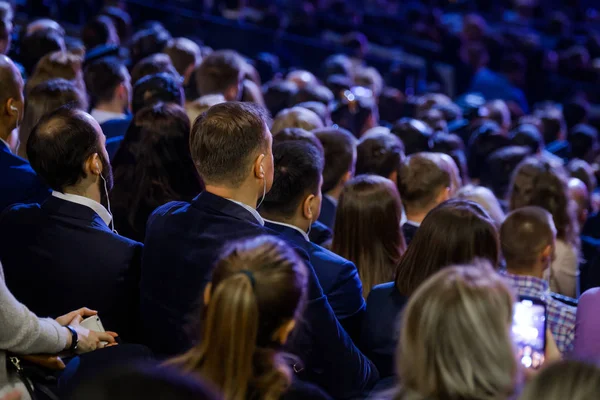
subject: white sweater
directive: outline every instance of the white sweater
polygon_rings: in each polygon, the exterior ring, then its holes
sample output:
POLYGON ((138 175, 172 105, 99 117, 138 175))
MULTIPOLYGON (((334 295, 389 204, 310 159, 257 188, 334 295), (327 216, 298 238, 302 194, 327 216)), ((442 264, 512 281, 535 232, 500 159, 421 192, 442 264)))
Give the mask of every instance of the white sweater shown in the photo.
POLYGON ((6 368, 6 352, 12 352, 16 354, 55 354, 65 349, 69 333, 66 329, 63 329, 55 320, 38 318, 35 314, 28 310, 26 306, 17 301, 7 288, 2 268, 0 264, 0 390, 11 382, 8 375, 6 368))

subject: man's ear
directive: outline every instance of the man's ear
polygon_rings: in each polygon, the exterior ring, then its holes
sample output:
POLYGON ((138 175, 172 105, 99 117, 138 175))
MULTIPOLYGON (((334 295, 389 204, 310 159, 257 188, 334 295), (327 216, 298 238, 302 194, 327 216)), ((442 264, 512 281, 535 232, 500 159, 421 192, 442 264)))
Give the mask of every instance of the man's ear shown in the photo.
POLYGON ((258 179, 264 179, 265 177, 265 172, 263 162, 265 158, 265 154, 260 154, 256 159, 254 163, 253 169, 255 177, 258 179))
POLYGON ((340 185, 344 186, 348 181, 352 179, 353 175, 353 172, 351 171, 347 171, 342 177, 340 181, 340 185))
POLYGON ((88 157, 84 164, 84 171, 86 175, 92 175, 99 176, 102 174, 102 170, 103 166, 98 153, 94 153, 88 157))
POLYGON ((316 210, 315 211, 316 205, 314 204, 317 197, 313 194, 311 194, 306 197, 302 203, 302 209, 303 217, 306 219, 311 221, 311 222, 315 220, 317 218, 314 218, 316 210))
POLYGON ((445 187, 441 192, 439 196, 438 197, 438 204, 440 204, 450 199, 450 195, 451 191, 450 187, 445 187))

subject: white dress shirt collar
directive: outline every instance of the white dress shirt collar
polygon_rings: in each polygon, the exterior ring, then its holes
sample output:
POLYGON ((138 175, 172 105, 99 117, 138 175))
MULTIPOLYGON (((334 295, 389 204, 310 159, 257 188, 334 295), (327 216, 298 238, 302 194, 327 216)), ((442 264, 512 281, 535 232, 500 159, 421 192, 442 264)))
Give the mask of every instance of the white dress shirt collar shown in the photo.
POLYGON ((226 200, 228 200, 242 207, 252 214, 260 225, 263 226, 265 225, 265 221, 255 209, 245 204, 232 199, 226 198, 226 200))
POLYGON ((333 205, 337 207, 338 203, 338 200, 328 195, 324 195, 324 197, 326 197, 333 205))
POLYGON ((8 142, 3 139, 0 138, 0 146, 6 146, 6 147, 9 151, 9 152, 13 153, 12 152, 8 143, 8 142))
POLYGON ((265 219, 265 221, 270 223, 273 224, 282 226, 290 228, 295 230, 302 234, 302 235, 307 242, 311 242, 308 234, 301 229, 296 226, 289 224, 276 221, 269 220, 265 219))
POLYGON ((112 216, 106 209, 103 205, 93 200, 86 197, 81 196, 72 194, 67 194, 55 191, 52 191, 52 196, 56 197, 63 200, 82 205, 87 207, 93 210, 105 223, 108 227, 112 220, 112 216))
POLYGON ((123 113, 118 113, 107 111, 95 109, 94 108, 91 112, 91 116, 99 123, 97 124, 102 124, 107 121, 112 120, 119 120, 127 118, 127 115, 123 113))
POLYGON ((413 226, 418 227, 420 227, 421 223, 410 220, 408 220, 404 223, 406 223, 413 226))

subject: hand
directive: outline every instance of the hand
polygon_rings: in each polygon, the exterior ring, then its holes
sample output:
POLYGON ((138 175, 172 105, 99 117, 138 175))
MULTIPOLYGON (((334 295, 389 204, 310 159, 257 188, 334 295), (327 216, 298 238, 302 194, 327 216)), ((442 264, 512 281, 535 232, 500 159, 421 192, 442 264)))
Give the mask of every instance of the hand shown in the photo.
MULTIPOLYGON (((557 361, 561 360, 562 356, 559 350, 551 332, 549 328, 546 331, 546 345, 544 362, 540 368, 544 368, 549 365, 557 361)), ((525 377, 527 382, 531 381, 538 373, 540 369, 524 368, 525 377)))
POLYGON ((3 396, 0 400, 21 400, 22 396, 20 391, 19 390, 15 390, 11 392, 10 392, 3 396))
POLYGON ((98 314, 98 312, 84 307, 57 318, 56 317, 56 321, 62 326, 67 326, 76 316, 87 317, 93 316, 98 314))
POLYGON ((115 338, 116 334, 107 332, 97 332, 91 331, 81 326, 82 316, 77 314, 69 324, 77 332, 79 341, 76 353, 81 354, 93 351, 97 349, 107 347, 116 344, 115 338), (105 346, 101 342, 108 342, 105 346))

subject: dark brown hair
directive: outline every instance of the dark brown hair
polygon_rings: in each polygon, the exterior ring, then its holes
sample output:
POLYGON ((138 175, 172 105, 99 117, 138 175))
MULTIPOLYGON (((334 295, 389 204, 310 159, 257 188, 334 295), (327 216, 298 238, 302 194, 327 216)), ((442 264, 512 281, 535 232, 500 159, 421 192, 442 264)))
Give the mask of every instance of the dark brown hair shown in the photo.
POLYGON ((148 76, 163 72, 170 74, 177 79, 181 78, 171 61, 169 56, 161 53, 157 53, 144 58, 137 63, 132 70, 131 75, 131 81, 133 85, 146 76, 148 76))
POLYGON ((354 172, 357 141, 355 137, 348 131, 344 129, 326 128, 312 131, 323 146, 325 154, 325 164, 323 174, 323 182, 322 189, 323 193, 327 193, 337 186, 344 175, 350 171, 354 172))
POLYGON ((212 53, 204 58, 202 62, 195 72, 198 92, 201 96, 212 94, 224 93, 229 87, 237 85, 240 83, 244 66, 244 60, 237 52, 230 50, 220 50, 212 53))
POLYGON ((163 52, 169 56, 173 65, 180 75, 184 76, 187 69, 192 65, 196 65, 201 59, 200 50, 199 46, 188 38, 173 38, 167 45, 163 52))
POLYGON ((557 238, 579 248, 579 228, 575 214, 576 206, 569 198, 568 185, 567 179, 563 172, 553 168, 548 162, 534 158, 528 158, 519 164, 512 178, 510 193, 510 209, 514 210, 527 206, 539 206, 551 213, 557 230, 557 238))
POLYGON ((395 136, 388 133, 372 133, 364 136, 360 141, 357 148, 356 175, 367 174, 374 174, 388 178, 393 173, 398 171, 405 157, 403 142, 395 136))
POLYGON ((426 153, 417 153, 409 157, 400 167, 398 179, 398 187, 404 206, 412 211, 427 211, 428 208, 435 206, 435 201, 441 190, 451 186, 451 179, 450 175, 442 166, 437 163, 426 153))
POLYGON ((238 188, 246 178, 250 171, 250 164, 254 159, 259 151, 267 151, 267 141, 269 117, 264 109, 252 103, 228 102, 213 106, 208 111, 197 118, 193 125, 190 136, 190 147, 192 158, 200 175, 206 183, 219 183, 238 188))
POLYGON ((388 179, 373 175, 362 175, 349 181, 342 192, 337 209, 332 248, 334 252, 356 264, 363 286, 363 294, 366 299, 373 286, 393 280, 394 275, 394 269, 406 247, 404 238, 400 224, 402 209, 400 198, 394 183, 388 179))
POLYGON ((512 212, 507 216, 500 229, 500 238, 502 253, 508 265, 512 269, 517 268, 528 269, 534 264, 544 249, 549 245, 553 244, 555 234, 551 214, 543 208, 535 206, 527 206, 516 210, 512 212))
POLYGON ((262 236, 232 244, 224 251, 213 272, 210 300, 205 310, 202 337, 198 344, 182 356, 170 362, 181 367, 186 371, 198 373, 218 388, 227 400, 243 400, 254 398, 268 400, 278 400, 290 383, 292 374, 278 350, 280 343, 274 342, 273 336, 282 325, 298 316, 306 295, 308 275, 304 265, 293 251, 283 242, 273 237, 262 236))
POLYGON ((397 266, 396 277, 396 287, 402 295, 409 296, 428 278, 445 267, 455 264, 469 263, 478 258, 488 260, 495 268, 499 260, 499 244, 498 233, 493 222, 486 212, 476 203, 463 200, 449 200, 434 208, 425 218, 416 233, 410 245, 397 266))

